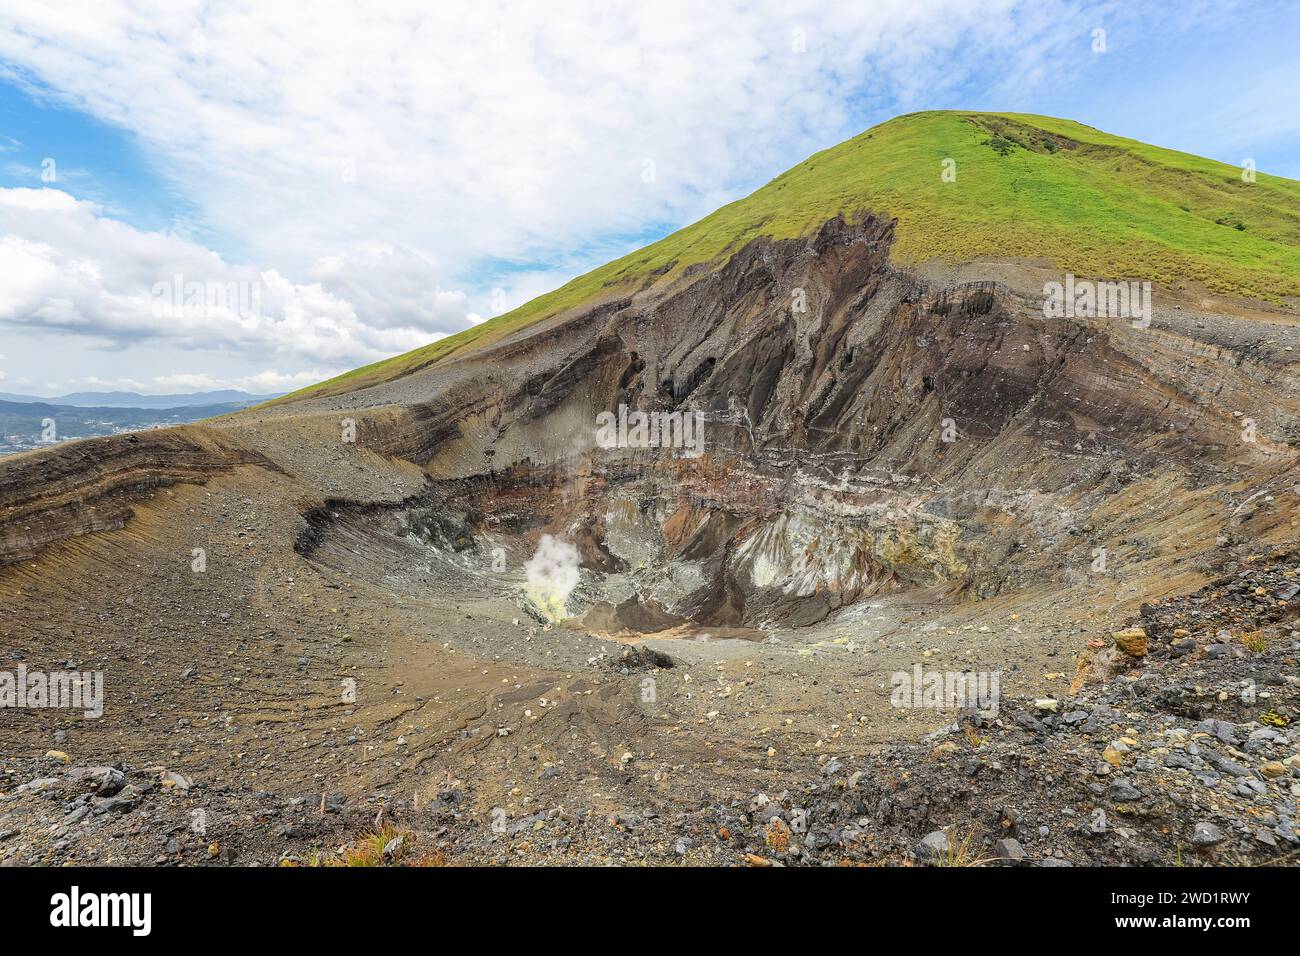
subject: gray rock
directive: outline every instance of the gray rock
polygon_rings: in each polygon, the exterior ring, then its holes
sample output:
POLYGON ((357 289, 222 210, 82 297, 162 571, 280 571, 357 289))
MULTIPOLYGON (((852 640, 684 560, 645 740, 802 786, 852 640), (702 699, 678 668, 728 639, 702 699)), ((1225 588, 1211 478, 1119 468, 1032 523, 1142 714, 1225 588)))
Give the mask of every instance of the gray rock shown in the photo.
POLYGON ((950 851, 950 846, 947 834, 942 831, 932 831, 920 840, 914 848, 914 852, 919 862, 925 865, 932 865, 946 859, 950 851))
POLYGON ((1214 824, 1207 822, 1200 822, 1195 825, 1192 840, 1193 844, 1200 846, 1211 846, 1222 842, 1225 838, 1223 832, 1214 824))
POLYGON ((1235 777, 1245 777, 1250 775, 1249 770, 1232 760, 1206 747, 1202 752, 1203 759, 1217 770, 1235 777))
POLYGON ((58 778, 48 777, 44 778, 37 778, 18 786, 13 792, 14 796, 29 792, 36 792, 48 790, 56 790, 62 787, 63 781, 58 778))
POLYGON ((1237 738, 1235 725, 1227 721, 1215 719, 1207 719, 1199 723, 1196 729, 1214 736, 1224 743, 1233 744, 1237 743, 1237 738))
POLYGON ((67 771, 66 778, 83 789, 93 791, 98 797, 111 797, 118 793, 125 784, 125 774, 114 767, 96 766, 94 767, 73 767, 67 771))
POLYGON ((1015 838, 1005 838, 998 841, 995 846, 995 853, 998 859, 1019 862, 1027 858, 1027 854, 1021 844, 1015 838))
POLYGON ((1128 802, 1140 799, 1144 794, 1125 778, 1119 778, 1112 782, 1109 789, 1111 798, 1117 802, 1128 802))

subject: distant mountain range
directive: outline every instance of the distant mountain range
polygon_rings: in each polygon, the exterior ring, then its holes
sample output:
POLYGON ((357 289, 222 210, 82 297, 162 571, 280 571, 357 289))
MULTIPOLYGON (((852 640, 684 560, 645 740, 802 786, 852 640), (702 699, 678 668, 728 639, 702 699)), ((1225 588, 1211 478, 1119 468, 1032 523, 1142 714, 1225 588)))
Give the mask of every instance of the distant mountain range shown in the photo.
POLYGON ((43 400, 28 396, 13 396, 18 400, 12 402, 6 394, 0 392, 0 456, 42 447, 59 441, 145 430, 197 421, 235 412, 261 401, 261 397, 234 391, 223 391, 169 396, 142 396, 131 393, 81 393, 61 397, 56 400, 43 400), (112 402, 132 400, 196 402, 163 407, 105 404, 90 406, 70 403, 97 397, 112 402), (237 401, 213 401, 213 397, 238 396, 237 401))
POLYGON ((198 406, 231 405, 246 406, 256 404, 278 396, 274 395, 256 395, 237 390, 216 390, 183 394, 146 395, 127 391, 81 392, 51 397, 42 397, 0 392, 0 401, 19 403, 41 403, 50 405, 98 408, 171 409, 198 406))

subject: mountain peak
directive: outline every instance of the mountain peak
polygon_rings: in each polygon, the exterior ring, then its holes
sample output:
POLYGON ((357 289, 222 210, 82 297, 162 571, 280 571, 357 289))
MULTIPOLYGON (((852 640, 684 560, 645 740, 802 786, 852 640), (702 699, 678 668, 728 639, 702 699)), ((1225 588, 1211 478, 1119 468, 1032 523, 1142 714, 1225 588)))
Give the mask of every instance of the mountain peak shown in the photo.
POLYGON ((1300 295, 1300 183, 1116 136, 1070 120, 1030 114, 950 110, 903 114, 810 157, 745 197, 652 244, 598 268, 506 314, 412 352, 359 369, 285 398, 342 393, 409 373, 462 350, 487 344, 537 321, 583 304, 673 282, 690 266, 717 265, 755 238, 787 239, 810 235, 834 217, 858 218, 867 213, 898 220, 891 257, 897 266, 914 267, 933 261, 955 264, 985 259, 1016 259, 1050 265, 1064 272, 1110 280, 1142 280, 1173 289, 1197 283, 1207 291, 1281 304, 1300 295))

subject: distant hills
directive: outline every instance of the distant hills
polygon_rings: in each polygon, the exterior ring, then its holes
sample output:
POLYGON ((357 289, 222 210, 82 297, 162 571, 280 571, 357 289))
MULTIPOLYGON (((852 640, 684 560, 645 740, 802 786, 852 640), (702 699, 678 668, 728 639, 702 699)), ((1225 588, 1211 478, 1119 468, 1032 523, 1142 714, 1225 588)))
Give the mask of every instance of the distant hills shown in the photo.
POLYGON ((246 406, 269 400, 277 395, 256 395, 237 390, 217 390, 182 394, 147 395, 126 391, 83 392, 51 397, 42 397, 0 392, 0 402, 23 403, 41 403, 50 405, 95 408, 171 409, 199 406, 229 405, 246 406))
POLYGON ((263 401, 266 397, 230 390, 181 395, 146 396, 127 392, 76 393, 48 400, 0 392, 0 456, 42 447, 58 441, 122 433, 188 423, 235 412, 263 401), (82 404, 93 400, 100 402, 94 405, 82 404), (127 404, 132 402, 146 402, 151 404, 127 404), (164 407, 152 403, 167 402, 164 407))

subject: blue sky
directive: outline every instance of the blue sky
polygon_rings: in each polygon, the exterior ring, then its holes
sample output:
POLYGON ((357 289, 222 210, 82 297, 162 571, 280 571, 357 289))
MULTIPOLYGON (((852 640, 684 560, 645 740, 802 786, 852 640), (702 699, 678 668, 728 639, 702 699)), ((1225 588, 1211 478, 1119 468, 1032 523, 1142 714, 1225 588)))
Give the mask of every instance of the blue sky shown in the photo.
POLYGON ((105 0, 71 19, 34 8, 0 12, 0 391, 50 394, 92 386, 171 392, 220 386, 279 391, 450 334, 679 227, 744 194, 807 156, 900 112, 944 107, 1023 111, 1068 117, 1119 134, 1237 164, 1251 157, 1263 171, 1300 179, 1300 6, 1286 3, 1144 3, 989 0, 883 0, 862 10, 800 0, 698 6, 669 0, 654 7, 563 2, 545 10, 492 0, 449 16, 397 4, 385 18, 329 8, 304 21, 287 9, 213 11, 199 1, 140 6, 105 0), (178 312, 160 308, 161 288, 206 286, 208 300, 178 312), (255 306, 211 300, 211 287, 254 291, 255 306), (55 181, 41 178, 44 161, 54 160, 55 181), (1105 52, 1093 50, 1097 29, 1105 30, 1105 52))
POLYGON ((172 188, 162 170, 149 169, 143 150, 131 132, 0 79, 0 172, 0 185, 11 187, 41 187, 43 164, 47 158, 56 158, 55 174, 60 185, 75 196, 101 203, 109 213, 143 230, 167 229, 195 212, 183 194, 172 188))

